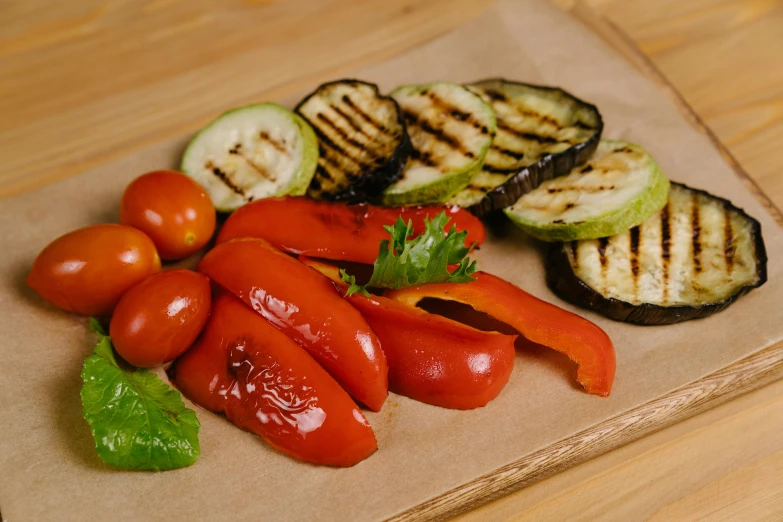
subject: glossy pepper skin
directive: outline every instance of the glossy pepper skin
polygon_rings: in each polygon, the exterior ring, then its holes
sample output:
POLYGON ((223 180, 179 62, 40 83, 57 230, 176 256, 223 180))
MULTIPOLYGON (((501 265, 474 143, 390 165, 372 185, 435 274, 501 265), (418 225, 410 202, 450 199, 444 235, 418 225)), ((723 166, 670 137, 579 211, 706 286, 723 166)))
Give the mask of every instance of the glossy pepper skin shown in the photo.
POLYGON ((413 306, 425 297, 462 302, 513 327, 528 340, 548 347, 565 354, 578 365, 577 379, 587 392, 608 397, 612 387, 616 367, 615 350, 609 337, 601 328, 584 318, 539 299, 508 282, 485 272, 476 272, 476 282, 464 284, 433 284, 388 291, 383 295, 413 306))
MULTIPOLYGON (((425 403, 451 409, 471 409, 484 406, 498 395, 507 383, 514 366, 515 354, 514 343, 516 336, 478 330, 449 319, 391 299, 374 295, 368 298, 356 292, 346 298, 367 320, 380 339, 389 367, 389 386, 391 391, 425 403)), ((341 280, 336 266, 313 259, 301 258, 302 262, 328 276, 344 292, 347 287, 341 280)))
POLYGON ((199 264, 199 271, 244 301, 279 330, 290 337, 306 350, 357 400, 374 411, 379 411, 388 395, 387 362, 377 337, 365 319, 338 294, 334 286, 327 278, 271 246, 262 239, 246 238, 223 243, 208 252, 199 264))
POLYGON ((457 207, 440 207, 436 206, 391 208, 363 204, 352 205, 336 202, 315 201, 307 198, 289 197, 262 199, 242 206, 228 218, 221 230, 217 240, 218 244, 235 238, 256 237, 264 239, 279 249, 292 253, 322 258, 373 264, 378 254, 380 241, 390 237, 383 227, 394 224, 399 216, 406 222, 412 221, 415 235, 424 232, 424 219, 427 215, 431 219, 444 210, 450 219, 448 227, 455 225, 458 231, 467 230, 466 245, 481 244, 485 238, 485 231, 482 222, 465 210, 457 207))
POLYGON ((241 428, 257 434, 273 447, 296 458, 313 463, 336 466, 352 466, 372 454, 378 446, 372 429, 354 402, 340 386, 318 363, 290 338, 275 328, 241 301, 227 292, 221 292, 215 298, 211 315, 203 334, 193 347, 178 359, 169 371, 175 385, 192 401, 211 411, 224 412, 228 420, 241 428))

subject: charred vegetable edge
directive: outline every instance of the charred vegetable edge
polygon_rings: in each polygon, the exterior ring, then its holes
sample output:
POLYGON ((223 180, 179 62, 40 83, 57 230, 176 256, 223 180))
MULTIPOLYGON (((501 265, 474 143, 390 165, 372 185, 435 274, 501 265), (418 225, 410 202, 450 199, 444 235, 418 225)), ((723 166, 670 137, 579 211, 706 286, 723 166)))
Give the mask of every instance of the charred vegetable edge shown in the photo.
POLYGON ((681 305, 673 306, 663 306, 651 303, 633 304, 613 298, 605 297, 590 287, 575 274, 565 251, 565 243, 551 244, 547 258, 547 284, 554 293, 564 300, 581 307, 598 312, 614 320, 644 326, 656 326, 673 324, 694 319, 704 318, 725 309, 748 292, 765 284, 767 280, 767 255, 759 221, 749 215, 742 209, 733 205, 729 200, 711 194, 704 190, 696 189, 681 183, 670 183, 709 197, 738 213, 752 224, 753 240, 756 256, 756 265, 759 278, 758 283, 744 286, 729 298, 718 302, 694 306, 681 305))
MULTIPOLYGON (((365 174, 356 182, 335 194, 330 195, 328 200, 337 201, 343 201, 349 203, 362 203, 372 200, 384 191, 389 186, 400 178, 413 148, 407 132, 407 128, 399 105, 395 99, 388 95, 382 94, 377 84, 354 78, 346 78, 322 83, 307 95, 294 107, 293 112, 309 123, 308 119, 299 112, 300 107, 313 97, 323 88, 337 84, 361 84, 371 87, 376 95, 380 98, 391 100, 397 111, 397 120, 403 132, 402 139, 396 150, 385 164, 365 174)), ((320 139, 319 141, 319 158, 320 156, 320 139)))
POLYGON ((589 140, 573 146, 559 153, 545 155, 537 162, 524 168, 504 183, 487 193, 481 201, 467 208, 473 214, 480 217, 499 211, 515 203, 519 198, 535 189, 544 181, 567 174, 575 167, 584 163, 592 156, 597 147, 603 132, 604 125, 602 115, 596 106, 577 97, 562 88, 507 80, 503 78, 485 78, 464 85, 469 88, 485 82, 495 81, 519 85, 552 92, 571 99, 592 111, 596 114, 598 126, 595 133, 589 140))

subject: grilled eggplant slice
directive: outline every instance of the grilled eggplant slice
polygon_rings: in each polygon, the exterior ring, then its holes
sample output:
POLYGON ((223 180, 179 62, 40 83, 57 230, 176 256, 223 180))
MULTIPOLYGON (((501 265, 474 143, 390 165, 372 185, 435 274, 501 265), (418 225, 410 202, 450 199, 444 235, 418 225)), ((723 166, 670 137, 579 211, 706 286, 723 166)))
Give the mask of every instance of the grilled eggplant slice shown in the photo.
POLYGON ((266 197, 304 194, 315 171, 318 154, 318 147, 315 135, 307 122, 294 113, 275 103, 261 103, 238 108, 224 113, 194 136, 184 152, 181 164, 181 170, 199 182, 208 192, 215 206, 219 211, 230 212, 248 202, 266 197))
POLYGON ((301 101, 295 110, 311 124, 317 135, 320 149, 317 169, 306 195, 315 199, 338 200, 351 203, 364 202, 378 195, 400 176, 411 151, 411 146, 399 107, 393 98, 381 95, 376 85, 358 80, 346 79, 323 84, 301 101))
POLYGON ((413 151, 401 178, 385 190, 382 196, 383 204, 393 206, 441 202, 454 193, 464 188, 480 170, 487 151, 496 132, 496 121, 493 109, 477 95, 462 86, 453 83, 439 82, 430 84, 401 86, 390 94, 399 103, 413 147, 413 151))
POLYGON ((601 313, 613 319, 643 325, 664 325, 708 316, 724 309, 741 296, 766 282, 766 252, 759 222, 726 200, 678 183, 672 183, 667 205, 658 213, 637 227, 608 238, 570 242, 552 246, 547 269, 548 284, 553 291, 567 301, 601 313))
POLYGON ((566 174, 574 167, 585 163, 595 150, 603 129, 603 121, 596 107, 577 98, 562 89, 514 82, 501 79, 490 79, 470 84, 468 88, 482 97, 494 110, 497 120, 497 134, 487 154, 482 170, 467 187, 450 198, 448 203, 465 207, 479 217, 512 205, 523 195, 538 187, 543 181, 566 174))
POLYGON ((641 147, 627 142, 611 140, 601 140, 594 155, 584 166, 576 167, 567 175, 546 181, 536 189, 523 196, 513 205, 503 211, 518 226, 536 238, 546 241, 568 241, 612 236, 641 223, 657 212, 666 204, 670 184, 654 161, 641 147))

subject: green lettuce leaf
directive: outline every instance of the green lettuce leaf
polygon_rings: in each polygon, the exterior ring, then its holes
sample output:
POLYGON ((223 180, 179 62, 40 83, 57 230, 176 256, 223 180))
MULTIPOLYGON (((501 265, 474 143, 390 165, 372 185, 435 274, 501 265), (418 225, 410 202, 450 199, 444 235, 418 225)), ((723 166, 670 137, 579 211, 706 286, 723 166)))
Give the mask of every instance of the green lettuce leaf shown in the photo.
POLYGON ((397 289, 412 286, 430 283, 468 283, 476 280, 471 276, 476 270, 476 262, 466 258, 472 247, 465 247, 464 242, 468 231, 457 232, 453 224, 447 235, 443 232, 449 220, 444 211, 431 220, 425 219, 425 231, 417 237, 412 238, 412 222, 405 223, 399 216, 395 225, 384 227, 392 239, 381 241, 378 255, 374 263, 373 271, 370 281, 365 286, 356 284, 354 277, 341 270, 341 279, 350 285, 346 293, 348 295, 358 292, 368 295, 366 287, 397 289), (459 265, 453 272, 449 272, 448 267, 455 264, 459 265))
POLYGON ((197 460, 200 452, 198 437, 200 425, 195 412, 185 407, 180 394, 159 379, 155 374, 143 369, 132 371, 122 368, 115 357, 110 339, 97 320, 90 319, 90 328, 101 336, 91 356, 85 359, 81 375, 84 384, 81 390, 84 417, 90 425, 99 457, 108 465, 125 470, 150 470, 155 471, 175 469, 191 465, 197 460))

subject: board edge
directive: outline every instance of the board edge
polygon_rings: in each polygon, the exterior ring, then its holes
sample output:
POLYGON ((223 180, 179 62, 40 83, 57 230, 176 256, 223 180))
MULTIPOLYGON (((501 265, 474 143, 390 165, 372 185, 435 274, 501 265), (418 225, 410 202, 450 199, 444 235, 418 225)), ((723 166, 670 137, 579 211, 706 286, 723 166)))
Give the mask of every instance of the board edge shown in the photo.
MULTIPOLYGON (((726 367, 662 396, 503 466, 464 484, 388 518, 388 522, 436 521, 448 519, 467 512, 570 468, 637 440, 783 378, 783 341, 761 350, 726 367)), ((621 28, 606 18, 600 16, 579 0, 569 12, 644 75, 655 82, 694 128, 704 134, 737 176, 777 223, 783 228, 783 213, 701 118, 677 89, 621 28)))

